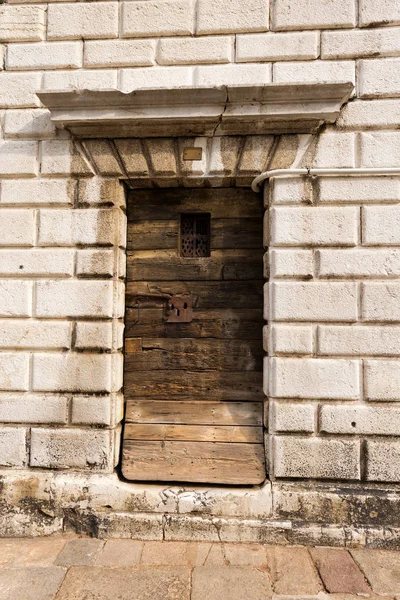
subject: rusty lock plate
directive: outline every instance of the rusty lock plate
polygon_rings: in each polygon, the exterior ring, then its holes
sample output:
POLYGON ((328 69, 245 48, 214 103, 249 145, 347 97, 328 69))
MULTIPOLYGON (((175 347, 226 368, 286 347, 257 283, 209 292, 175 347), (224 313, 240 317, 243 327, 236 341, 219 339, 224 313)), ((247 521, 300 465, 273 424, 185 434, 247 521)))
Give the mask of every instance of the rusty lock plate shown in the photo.
POLYGON ((187 323, 192 321, 192 313, 193 301, 191 296, 172 296, 168 303, 168 307, 169 313, 166 320, 167 323, 187 323))

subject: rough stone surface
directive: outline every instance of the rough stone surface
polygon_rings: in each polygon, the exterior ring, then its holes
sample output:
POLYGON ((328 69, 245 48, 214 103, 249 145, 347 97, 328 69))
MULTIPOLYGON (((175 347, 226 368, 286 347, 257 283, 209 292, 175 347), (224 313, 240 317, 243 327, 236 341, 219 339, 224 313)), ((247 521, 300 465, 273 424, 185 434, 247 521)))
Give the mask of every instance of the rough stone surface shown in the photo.
POLYGON ((319 573, 328 592, 333 593, 360 594, 369 594, 371 590, 358 566, 347 551, 321 548, 311 549, 311 554, 317 566, 319 573))
POLYGON ((351 551, 353 558, 362 570, 369 582, 373 590, 377 594, 400 594, 400 558, 398 554, 394 552, 377 550, 364 550, 360 549, 351 551))
POLYGON ((296 596, 318 594, 323 588, 321 581, 310 557, 308 550, 304 548, 271 547, 267 549, 268 562, 272 579, 274 583, 274 590, 276 594, 296 596))
POLYGON ((0 591, 1 597, 5 600, 14 600, 20 598, 26 600, 52 600, 57 590, 65 575, 66 570, 62 568, 24 567, 26 568, 13 568, 0 570, 0 591))
POLYGON ((232 600, 241 600, 245 594, 255 600, 264 600, 267 598, 272 598, 272 589, 269 577, 266 573, 257 569, 251 570, 245 570, 239 567, 200 567, 194 571, 192 586, 192 596, 193 600, 202 600, 205 596, 211 600, 224 600, 229 598, 232 600))

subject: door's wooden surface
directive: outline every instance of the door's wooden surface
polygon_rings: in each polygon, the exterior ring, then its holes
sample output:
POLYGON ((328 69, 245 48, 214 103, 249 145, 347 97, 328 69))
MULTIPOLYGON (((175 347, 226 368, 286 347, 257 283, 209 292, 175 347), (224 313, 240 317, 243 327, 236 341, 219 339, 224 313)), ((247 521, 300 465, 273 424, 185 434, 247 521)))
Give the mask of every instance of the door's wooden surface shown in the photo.
POLYGON ((237 189, 166 189, 131 192, 128 203, 128 237, 124 389, 127 402, 124 432, 122 471, 126 479, 247 485, 260 483, 266 478, 263 438, 262 346, 263 260, 262 235, 263 210, 261 197, 250 191, 237 189), (211 256, 202 258, 182 258, 179 251, 181 213, 200 213, 211 214, 211 256), (156 294, 189 295, 193 301, 193 320, 186 323, 166 323, 168 312, 166 300, 156 294), (157 295, 153 297, 142 296, 148 293, 157 295))

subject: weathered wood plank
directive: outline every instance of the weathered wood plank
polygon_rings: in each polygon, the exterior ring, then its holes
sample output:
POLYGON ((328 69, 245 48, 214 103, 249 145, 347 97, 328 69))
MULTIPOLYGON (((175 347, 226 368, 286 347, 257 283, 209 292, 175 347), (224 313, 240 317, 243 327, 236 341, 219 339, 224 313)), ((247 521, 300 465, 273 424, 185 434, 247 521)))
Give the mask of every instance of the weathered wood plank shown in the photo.
POLYGON ((178 442, 138 441, 124 440, 122 473, 127 479, 140 480, 156 479, 162 481, 179 481, 230 484, 261 484, 265 478, 265 469, 264 448, 262 444, 245 444, 202 442, 178 442))
MULTIPOLYGON (((126 307, 132 307, 138 304, 136 293, 159 292, 183 295, 192 295, 194 300, 194 307, 199 309, 210 308, 260 308, 263 304, 263 280, 236 281, 179 281, 167 282, 163 281, 141 282, 128 281, 126 289, 126 307)), ((162 307, 162 300, 158 299, 145 300, 141 298, 141 304, 146 307, 162 307)))
POLYGON ((263 315, 262 308, 256 309, 212 309, 208 310, 194 309, 192 323, 165 323, 163 308, 134 308, 127 308, 126 313, 125 336, 130 337, 137 337, 198 338, 236 339, 247 340, 258 340, 262 338, 263 315))
POLYGON ((126 423, 170 424, 213 425, 261 426, 263 425, 263 402, 207 402, 201 401, 197 402, 189 401, 185 402, 173 401, 156 401, 150 402, 137 399, 127 401, 126 410, 126 423))
POLYGON ((261 340, 251 341, 179 338, 175 339, 165 338, 144 338, 142 342, 142 352, 136 351, 138 346, 134 345, 132 354, 129 350, 129 345, 125 347, 125 372, 138 371, 181 369, 202 370, 251 371, 262 371, 263 349, 261 340))
MULTIPOLYGON (((261 215, 255 218, 241 218, 211 219, 211 241, 210 245, 212 250, 237 248, 248 249, 262 247, 263 220, 261 215)), ((160 220, 156 218, 144 221, 133 221, 128 223, 127 234, 128 250, 177 249, 179 237, 179 219, 160 220)))
POLYGON ((130 440, 155 441, 203 441, 233 443, 263 443, 263 427, 234 426, 215 426, 193 425, 143 424, 138 424, 126 423, 124 430, 124 439, 130 440))
POLYGON ((129 251, 127 257, 127 279, 133 281, 184 281, 205 280, 209 281, 220 280, 234 280, 263 279, 263 249, 251 249, 249 250, 219 250, 213 251, 210 257, 202 258, 185 258, 178 256, 176 250, 159 250, 129 251))
POLYGON ((245 401, 259 401, 263 400, 262 383, 262 372, 251 371, 246 373, 240 372, 214 371, 193 371, 172 370, 168 371, 141 371, 139 375, 135 372, 125 372, 124 390, 126 398, 144 397, 162 400, 181 399, 195 399, 245 401))
POLYGON ((249 190, 234 188, 209 189, 205 188, 199 189, 192 188, 186 189, 143 190, 129 193, 127 208, 128 221, 157 219, 158 220, 172 219, 183 212, 211 212, 212 219, 225 218, 250 218, 263 217, 263 208, 261 196, 249 190))

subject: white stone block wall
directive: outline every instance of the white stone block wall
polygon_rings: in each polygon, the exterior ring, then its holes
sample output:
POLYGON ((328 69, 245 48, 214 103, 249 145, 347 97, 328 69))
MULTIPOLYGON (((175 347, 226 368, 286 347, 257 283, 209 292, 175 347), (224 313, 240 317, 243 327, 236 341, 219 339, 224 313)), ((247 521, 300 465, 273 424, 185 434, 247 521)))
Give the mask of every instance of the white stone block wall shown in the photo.
MULTIPOLYGON (((171 87, 185 85, 250 84, 337 81, 353 81, 356 91, 335 125, 325 128, 303 159, 302 166, 327 167, 400 167, 400 4, 392 0, 154 0, 49 1, 11 0, 0 5, 0 426, 0 467, 112 471, 119 455, 119 424, 122 418, 122 334, 125 231, 120 164, 116 161, 102 165, 103 145, 94 141, 76 151, 66 131, 56 132, 36 93, 39 89, 171 87), (96 157, 96 170, 84 157, 96 157)), ((400 326, 400 178, 371 176, 359 178, 275 179, 266 190, 266 204, 271 207, 268 233, 270 281, 265 342, 271 357, 267 362, 266 391, 270 398, 268 457, 272 477, 400 482, 400 354, 398 330, 400 326)), ((281 161, 299 166, 297 151, 289 162, 290 148, 281 161)), ((281 167, 279 152, 268 166, 281 167)))

